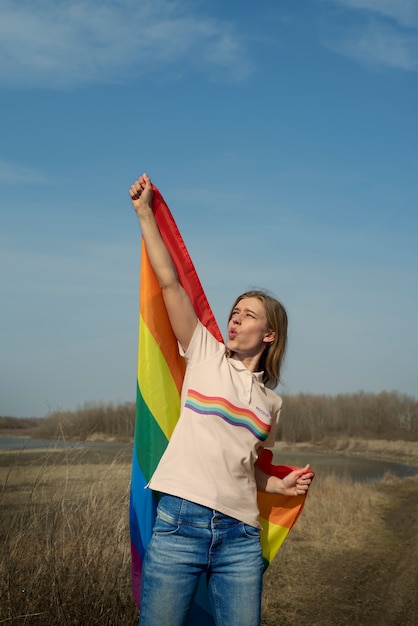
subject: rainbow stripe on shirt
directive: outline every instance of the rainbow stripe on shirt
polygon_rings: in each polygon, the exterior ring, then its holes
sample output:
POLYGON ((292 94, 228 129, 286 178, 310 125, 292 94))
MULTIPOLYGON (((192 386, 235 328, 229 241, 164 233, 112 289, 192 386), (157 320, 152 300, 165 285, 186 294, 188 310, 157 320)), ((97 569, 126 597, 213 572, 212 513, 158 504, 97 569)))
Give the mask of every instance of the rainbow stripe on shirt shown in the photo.
POLYGON ((270 431, 271 425, 260 420, 255 413, 246 408, 237 406, 222 397, 204 395, 195 390, 189 389, 186 398, 185 407, 201 415, 215 415, 219 417, 227 423, 233 426, 244 428, 251 432, 258 440, 263 441, 266 439, 270 431))

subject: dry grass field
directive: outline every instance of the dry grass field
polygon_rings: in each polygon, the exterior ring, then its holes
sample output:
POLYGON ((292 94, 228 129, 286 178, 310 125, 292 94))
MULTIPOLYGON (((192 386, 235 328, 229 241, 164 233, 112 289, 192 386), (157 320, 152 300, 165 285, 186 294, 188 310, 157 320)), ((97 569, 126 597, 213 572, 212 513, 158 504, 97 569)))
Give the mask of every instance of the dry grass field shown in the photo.
POLYGON ((77 452, 26 452, 20 453, 4 453, 0 455, 1 493, 0 500, 1 565, 0 580, 0 624, 67 625, 87 626, 91 624, 118 625, 135 623, 137 613, 131 598, 128 516, 128 502, 130 467, 126 459, 102 463, 98 457, 77 452))
MULTIPOLYGON (((131 598, 128 511, 130 468, 130 445, 106 456, 96 450, 0 452, 0 624, 46 626, 68 625, 89 626, 94 624, 120 626, 136 623, 137 612, 131 598)), ((401 480, 388 476, 378 483, 361 484, 339 479, 331 475, 314 483, 303 514, 265 576, 263 626, 412 626, 418 624, 418 476, 401 480)), ((388 443, 394 458, 418 465, 418 444, 411 444, 411 451, 400 441, 398 446, 388 443)), ((366 454, 359 441, 348 446, 338 444, 344 452, 366 454)), ((371 457, 381 453, 371 444, 371 457)), ((380 451, 386 447, 380 442, 380 451)))

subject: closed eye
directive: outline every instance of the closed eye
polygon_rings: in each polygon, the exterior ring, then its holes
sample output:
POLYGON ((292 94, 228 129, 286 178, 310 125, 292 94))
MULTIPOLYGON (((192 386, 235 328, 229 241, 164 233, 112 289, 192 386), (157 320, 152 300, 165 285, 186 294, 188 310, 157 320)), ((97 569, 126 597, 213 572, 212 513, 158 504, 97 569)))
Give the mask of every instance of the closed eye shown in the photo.
POLYGON ((255 313, 252 311, 246 310, 248 311, 243 310, 243 311, 236 309, 238 310, 233 310, 231 314, 231 318, 237 316, 241 315, 241 314, 251 318, 256 319, 257 317, 256 313, 255 313))

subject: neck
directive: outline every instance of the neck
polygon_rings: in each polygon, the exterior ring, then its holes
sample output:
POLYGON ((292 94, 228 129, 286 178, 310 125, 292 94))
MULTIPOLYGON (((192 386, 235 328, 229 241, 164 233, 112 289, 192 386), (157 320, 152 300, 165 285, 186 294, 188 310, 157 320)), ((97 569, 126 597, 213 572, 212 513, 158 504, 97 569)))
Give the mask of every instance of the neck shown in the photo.
POLYGON ((232 359, 239 361, 252 373, 258 371, 258 366, 260 359, 262 353, 253 355, 241 355, 235 352, 229 352, 228 356, 232 359))

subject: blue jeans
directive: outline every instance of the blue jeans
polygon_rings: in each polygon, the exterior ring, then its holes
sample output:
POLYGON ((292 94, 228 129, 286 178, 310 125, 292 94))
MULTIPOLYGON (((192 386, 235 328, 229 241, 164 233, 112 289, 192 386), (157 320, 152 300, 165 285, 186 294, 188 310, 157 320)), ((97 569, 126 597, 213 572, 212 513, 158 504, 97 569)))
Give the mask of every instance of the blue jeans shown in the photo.
POLYGON ((209 508, 173 496, 163 495, 160 501, 152 537, 145 556, 143 567, 140 619, 140 626, 183 626, 186 622, 201 575, 206 574, 210 603, 216 626, 259 626, 261 618, 261 600, 263 563, 258 529, 209 508))

